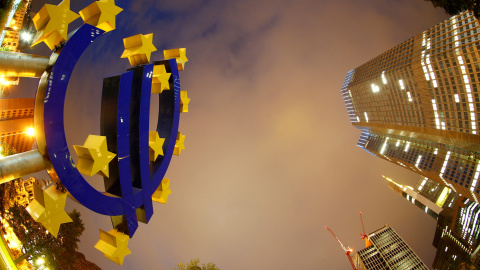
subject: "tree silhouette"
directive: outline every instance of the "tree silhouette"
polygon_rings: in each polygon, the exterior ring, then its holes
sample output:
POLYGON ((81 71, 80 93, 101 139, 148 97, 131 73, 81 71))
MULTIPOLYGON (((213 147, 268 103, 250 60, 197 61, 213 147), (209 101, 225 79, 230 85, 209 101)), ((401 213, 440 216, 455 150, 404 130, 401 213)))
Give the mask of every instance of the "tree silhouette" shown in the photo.
POLYGON ((454 0, 456 1, 448 0, 423 0, 428 2, 432 3, 434 7, 440 7, 444 9, 446 13, 453 16, 458 14, 461 12, 468 10, 473 12, 475 17, 478 19, 480 18, 480 6, 477 2, 477 0, 454 0))
POLYGON ((189 261, 186 265, 182 263, 178 263, 176 268, 173 270, 219 270, 221 269, 217 268, 215 264, 211 262, 207 264, 202 264, 200 267, 200 260, 201 259, 197 258, 189 261))
MULTIPOLYGON (((69 214, 73 222, 62 224, 57 238, 55 238, 43 228, 41 224, 34 221, 24 207, 17 204, 14 204, 5 215, 10 225, 14 230, 14 232, 22 243, 22 251, 25 254, 15 260, 18 262, 24 259, 31 260, 35 263, 38 259, 43 258, 45 266, 51 269, 86 269, 88 268, 77 268, 82 264, 78 260, 86 261, 84 255, 77 252, 78 248, 78 244, 80 237, 84 230, 84 225, 80 217, 80 213, 75 209, 69 214)), ((101 269, 93 263, 88 269, 101 269)))

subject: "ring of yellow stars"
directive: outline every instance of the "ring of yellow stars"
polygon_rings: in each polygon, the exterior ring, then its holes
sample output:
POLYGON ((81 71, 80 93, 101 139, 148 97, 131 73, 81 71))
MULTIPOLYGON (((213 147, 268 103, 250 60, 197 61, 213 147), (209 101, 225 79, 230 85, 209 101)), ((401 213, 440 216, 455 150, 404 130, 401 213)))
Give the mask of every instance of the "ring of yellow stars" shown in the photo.
POLYGON ((152 200, 161 203, 166 204, 167 202, 168 197, 172 192, 169 187, 169 181, 171 180, 164 178, 159 186, 153 194, 152 196, 152 200))
POLYGON ((129 236, 120 232, 115 229, 113 229, 108 232, 106 232, 100 229, 100 240, 96 243, 95 248, 103 253, 105 257, 122 266, 124 259, 124 257, 132 253, 128 248, 129 236))
POLYGON ((177 134, 177 137, 173 153, 175 155, 180 155, 181 151, 184 150, 185 150, 184 142, 185 140, 185 135, 182 135, 179 131, 177 134))
POLYGON ((89 135, 83 146, 78 145, 74 145, 75 151, 79 157, 77 165, 77 169, 83 174, 90 176, 92 176, 97 173, 106 177, 109 177, 109 168, 108 164, 117 154, 108 151, 107 147, 106 136, 89 135))
POLYGON ((191 99, 187 97, 187 91, 180 91, 180 101, 181 105, 180 108, 180 112, 188 112, 188 106, 190 102, 191 99))
POLYGON ((123 9, 115 5, 114 0, 101 0, 93 3, 88 6, 80 11, 79 13, 85 23, 89 24, 108 32, 116 28, 116 17, 123 9))
POLYGON ((164 155, 163 150, 163 146, 165 139, 166 138, 160 138, 157 131, 150 131, 149 134, 149 159, 150 161, 154 161, 157 159, 158 155, 164 155))
POLYGON ((186 56, 186 48, 178 48, 176 49, 164 50, 164 56, 165 60, 171 59, 175 58, 177 63, 178 70, 184 70, 185 63, 189 61, 188 60, 186 56))
POLYGON ((153 33, 145 35, 139 34, 134 36, 128 37, 123 39, 125 49, 120 58, 128 58, 132 66, 149 63, 150 61, 151 53, 157 50, 154 46, 152 42, 153 42, 153 33))
POLYGON ((45 229, 49 232, 56 238, 57 238, 61 223, 68 223, 73 221, 68 214, 64 210, 66 201, 67 193, 62 192, 52 185, 44 191, 34 183, 34 200, 28 205, 26 209, 35 221, 41 223, 45 229))
POLYGON ((155 65, 153 69, 152 82, 151 92, 152 94, 157 93, 161 94, 164 90, 169 90, 170 88, 169 80, 171 76, 171 73, 167 73, 166 70, 165 65, 155 65))
POLYGON ((32 47, 44 41, 48 47, 52 50, 62 42, 66 40, 68 32, 68 24, 77 19, 79 15, 70 10, 70 0, 63 0, 58 6, 47 4, 44 5, 38 13, 34 16, 33 21, 37 32, 32 43, 32 47))

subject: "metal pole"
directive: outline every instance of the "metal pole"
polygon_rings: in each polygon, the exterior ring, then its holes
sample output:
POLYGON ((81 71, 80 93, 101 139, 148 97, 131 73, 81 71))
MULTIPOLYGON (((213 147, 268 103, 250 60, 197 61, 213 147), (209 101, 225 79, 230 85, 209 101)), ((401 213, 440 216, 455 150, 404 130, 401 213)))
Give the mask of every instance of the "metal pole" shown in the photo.
POLYGON ((5 157, 0 160, 0 184, 2 184, 21 177, 40 171, 45 170, 46 166, 42 154, 37 150, 33 150, 21 153, 5 157))
POLYGON ((30 77, 39 78, 47 68, 49 64, 49 59, 48 57, 36 55, 13 52, 2 51, 0 54, 0 76, 13 77, 30 77))

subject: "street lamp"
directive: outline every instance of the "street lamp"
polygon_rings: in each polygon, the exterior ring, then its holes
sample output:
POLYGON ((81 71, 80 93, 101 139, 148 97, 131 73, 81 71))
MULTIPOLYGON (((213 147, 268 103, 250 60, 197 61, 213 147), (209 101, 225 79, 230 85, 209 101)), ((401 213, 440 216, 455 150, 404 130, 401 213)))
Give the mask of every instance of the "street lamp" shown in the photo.
POLYGON ((33 37, 32 33, 28 32, 22 32, 21 35, 21 39, 26 42, 29 43, 32 41, 33 37))
POLYGON ((0 78, 0 85, 8 86, 9 84, 10 83, 6 80, 5 79, 2 75, 0 78))
POLYGON ((35 133, 34 128, 30 127, 32 128, 28 128, 26 132, 28 134, 26 135, 33 136, 35 133))
MULTIPOLYGON (((26 130, 27 131, 17 133, 9 134, 1 136, 0 137, 1 138, 11 136, 22 134, 28 134, 26 135, 33 136, 35 133, 35 131, 33 127, 31 127, 26 130)), ((1 152, 1 148, 0 150, 1 152)))
POLYGON ((37 259, 35 263, 36 265, 41 266, 45 263, 45 259, 42 257, 41 257, 37 259))

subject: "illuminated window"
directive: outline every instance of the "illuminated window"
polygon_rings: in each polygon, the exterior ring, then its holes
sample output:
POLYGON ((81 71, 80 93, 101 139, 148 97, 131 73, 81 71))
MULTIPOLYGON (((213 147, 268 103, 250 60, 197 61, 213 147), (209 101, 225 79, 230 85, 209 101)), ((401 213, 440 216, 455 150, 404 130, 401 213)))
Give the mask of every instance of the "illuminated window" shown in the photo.
POLYGON ((408 152, 410 146, 410 142, 407 142, 404 152, 408 152))
POLYGON ((419 155, 416 162, 415 166, 418 167, 419 163, 420 164, 422 157, 422 155, 419 155))
POLYGON ((385 71, 383 71, 381 76, 382 78, 383 84, 387 84, 387 80, 385 75, 385 71))
POLYGON ((409 92, 407 92, 408 99, 411 103, 413 100, 411 96, 411 93, 409 92))
POLYGON ((382 154, 383 155, 386 149, 388 140, 390 139, 387 137, 381 149, 380 154, 382 154))

